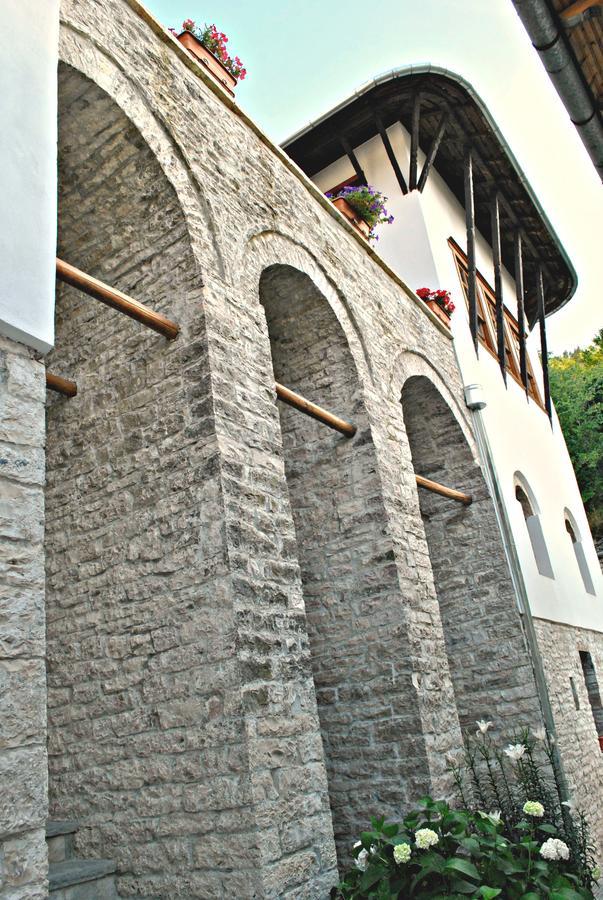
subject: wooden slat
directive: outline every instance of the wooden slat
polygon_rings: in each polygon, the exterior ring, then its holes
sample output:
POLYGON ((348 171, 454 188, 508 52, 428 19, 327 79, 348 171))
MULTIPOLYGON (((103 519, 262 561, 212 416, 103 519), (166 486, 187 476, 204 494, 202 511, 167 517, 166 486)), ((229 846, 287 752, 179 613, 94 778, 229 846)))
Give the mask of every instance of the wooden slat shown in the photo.
POLYGON ((541 354, 541 362, 543 373, 544 401, 547 413, 552 424, 552 410, 549 381, 547 340, 545 318, 545 305, 544 290, 543 271, 539 267, 537 281, 538 308, 540 332, 541 354))
POLYGON ((338 137, 343 150, 353 167, 360 184, 365 186, 367 183, 367 179, 361 166, 347 137, 343 134, 339 134, 338 137))
POLYGON ((422 192, 425 186, 428 175, 435 159, 446 129, 448 123, 449 117, 447 112, 443 112, 435 135, 428 151, 417 185, 418 190, 422 192))
POLYGON ((417 177, 418 159, 420 124, 421 98, 421 93, 417 92, 413 98, 412 120, 411 131, 411 142, 409 172, 409 190, 412 191, 417 188, 417 177))
POLYGON ((472 496, 448 487, 419 475, 416 475, 416 481, 418 486, 431 491, 447 498, 461 503, 464 505, 470 505, 473 501, 472 496))
POLYGON ((503 286, 502 287, 500 216, 498 191, 494 193, 491 208, 492 245, 494 276, 497 343, 497 350, 499 363, 503 377, 506 383, 506 355, 504 325, 503 286))
POLYGON ((476 239, 475 232, 475 215, 473 181, 473 157, 471 147, 465 147, 464 174, 464 184, 465 206, 467 253, 468 283, 469 323, 476 354, 478 353, 477 279, 475 243, 476 239))
POLYGON ((296 409, 350 438, 356 434, 356 426, 342 419, 310 401, 286 387, 276 382, 276 390, 277 398, 296 409))
POLYGON ((170 340, 176 338, 179 332, 179 326, 162 315, 150 309, 143 304, 78 269, 57 257, 56 262, 56 275, 59 280, 72 286, 92 297, 136 320, 147 327, 163 335, 170 340))
POLYGON ((528 393, 528 381, 525 333, 524 298, 524 284, 523 263, 522 240, 521 230, 517 229, 515 233, 515 277, 517 308, 517 320, 519 336, 519 346, 520 368, 521 379, 527 395, 528 393))
POLYGON ((63 395, 69 397, 73 397, 77 395, 77 385, 74 381, 46 372, 46 387, 63 395))
POLYGON ((385 150, 403 195, 408 194, 408 188, 403 174, 385 128, 381 119, 376 113, 375 115, 375 122, 385 150))

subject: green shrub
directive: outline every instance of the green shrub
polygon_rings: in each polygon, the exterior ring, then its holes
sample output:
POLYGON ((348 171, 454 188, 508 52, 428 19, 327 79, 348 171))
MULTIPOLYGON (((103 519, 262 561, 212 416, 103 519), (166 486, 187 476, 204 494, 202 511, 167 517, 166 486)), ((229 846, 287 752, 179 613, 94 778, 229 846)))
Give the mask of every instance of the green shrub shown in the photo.
POLYGON ((525 729, 515 743, 500 751, 491 740, 488 731, 491 723, 480 722, 476 740, 470 741, 460 762, 450 762, 462 807, 453 809, 447 802, 425 797, 399 824, 372 817, 370 830, 362 833, 353 850, 355 865, 331 895, 342 900, 400 900, 407 898, 436 900, 470 898, 513 900, 576 900, 593 897, 592 888, 599 874, 594 866, 585 817, 576 813, 564 796, 553 741, 542 731, 540 742, 525 729))

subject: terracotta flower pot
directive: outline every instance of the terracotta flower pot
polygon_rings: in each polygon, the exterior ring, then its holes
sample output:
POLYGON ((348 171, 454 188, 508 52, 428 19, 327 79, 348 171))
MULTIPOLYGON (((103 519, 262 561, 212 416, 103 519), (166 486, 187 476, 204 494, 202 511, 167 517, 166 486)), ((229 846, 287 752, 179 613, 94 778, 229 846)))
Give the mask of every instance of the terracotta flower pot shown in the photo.
POLYGON ((450 322, 450 315, 434 300, 429 299, 425 301, 427 305, 436 316, 449 328, 451 327, 450 322))
POLYGON ((230 95, 234 97, 234 89, 237 83, 237 79, 228 71, 218 58, 208 51, 204 46, 190 31, 185 30, 175 37, 196 57, 196 58, 206 66, 212 76, 221 86, 225 88, 230 95))
POLYGON ((334 205, 351 223, 363 236, 367 240, 371 229, 367 222, 360 218, 347 201, 343 198, 337 198, 332 201, 334 205))

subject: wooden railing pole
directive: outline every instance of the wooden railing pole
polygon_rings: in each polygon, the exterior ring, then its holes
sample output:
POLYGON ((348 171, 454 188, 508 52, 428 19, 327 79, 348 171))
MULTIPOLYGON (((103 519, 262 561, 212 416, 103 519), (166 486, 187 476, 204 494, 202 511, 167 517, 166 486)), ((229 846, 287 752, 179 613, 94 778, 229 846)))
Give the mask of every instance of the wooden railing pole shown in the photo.
POLYGON ((77 393, 77 387, 76 383, 68 379, 46 372, 46 386, 47 388, 62 394, 68 397, 74 397, 77 393))
POLYGON ((276 383, 276 390, 277 398, 282 401, 333 429, 338 431, 347 437, 352 438, 357 432, 356 426, 332 414, 281 384, 276 383))
POLYGON ((470 505, 473 501, 472 496, 445 486, 439 483, 426 478, 420 475, 416 475, 416 481, 418 486, 439 494, 443 496, 461 503, 465 505, 470 505))
POLYGON ((56 258, 56 274, 58 279, 78 289, 96 299, 117 310, 170 339, 176 338, 179 332, 179 326, 162 315, 155 312, 136 300, 111 287, 62 260, 56 258))

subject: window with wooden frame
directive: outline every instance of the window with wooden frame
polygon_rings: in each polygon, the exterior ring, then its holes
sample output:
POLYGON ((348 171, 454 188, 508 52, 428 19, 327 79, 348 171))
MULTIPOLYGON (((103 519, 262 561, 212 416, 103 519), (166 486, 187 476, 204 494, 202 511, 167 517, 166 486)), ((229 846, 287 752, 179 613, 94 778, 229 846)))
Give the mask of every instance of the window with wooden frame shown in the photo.
POLYGON ((360 185, 360 179, 358 175, 354 174, 348 178, 331 188, 324 193, 335 195, 345 187, 352 186, 356 186, 360 185))
MULTIPOLYGON (((478 270, 476 288, 478 327, 478 340, 498 361, 496 317, 496 299, 494 291, 478 270)), ((503 306, 504 324, 503 329, 506 357, 506 366, 508 374, 523 387, 521 378, 519 340, 519 326, 517 320, 507 308, 503 306)), ((469 301, 468 280, 468 263, 466 255, 451 237, 448 242, 452 252, 467 305, 469 301)), ((526 351, 526 366, 529 396, 544 410, 543 404, 529 357, 526 351)))

